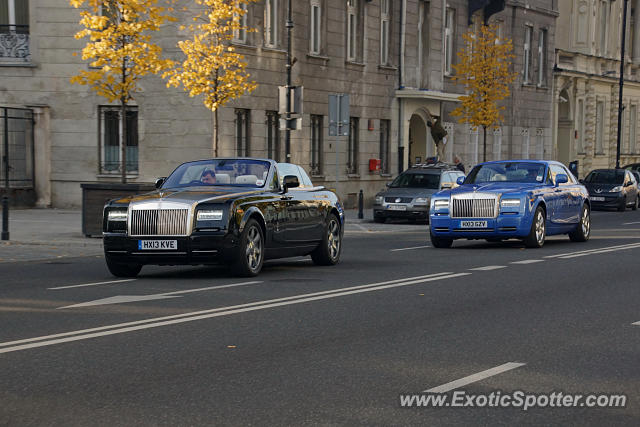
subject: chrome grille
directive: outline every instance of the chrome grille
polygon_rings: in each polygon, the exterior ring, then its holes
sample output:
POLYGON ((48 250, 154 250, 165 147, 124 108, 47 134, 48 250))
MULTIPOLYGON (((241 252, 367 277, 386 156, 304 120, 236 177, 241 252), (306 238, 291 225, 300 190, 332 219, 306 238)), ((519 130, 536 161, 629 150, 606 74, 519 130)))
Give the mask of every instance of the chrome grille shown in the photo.
POLYGON ((410 203, 413 199, 412 197, 385 197, 385 202, 388 203, 410 203), (397 199, 400 199, 400 201, 398 202, 397 199))
POLYGON ((131 211, 130 224, 130 235, 135 236, 153 236, 155 235, 162 236, 187 235, 188 225, 188 209, 156 209, 142 210, 139 209, 131 211))
POLYGON ((489 197, 491 198, 469 197, 453 197, 451 218, 492 218, 496 216, 497 208, 497 198, 489 197))

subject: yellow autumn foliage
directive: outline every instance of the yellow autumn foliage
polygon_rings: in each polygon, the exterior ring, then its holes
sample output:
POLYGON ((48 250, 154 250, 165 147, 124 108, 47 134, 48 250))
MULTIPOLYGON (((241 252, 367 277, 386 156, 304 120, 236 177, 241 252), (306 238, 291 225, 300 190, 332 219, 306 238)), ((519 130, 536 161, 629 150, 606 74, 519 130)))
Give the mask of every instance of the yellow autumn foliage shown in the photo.
POLYGON ((459 60, 457 64, 452 65, 455 71, 454 80, 463 84, 466 94, 459 97, 461 103, 459 107, 452 111, 452 115, 459 117, 459 121, 473 126, 486 128, 499 125, 503 121, 502 113, 504 106, 497 105, 499 101, 510 95, 510 84, 515 80, 517 73, 510 71, 511 60, 515 57, 512 53, 513 47, 511 39, 497 38, 497 25, 491 25, 482 25, 477 33, 471 30, 463 35, 464 45, 457 54, 459 60))
POLYGON ((85 28, 75 34, 76 39, 90 38, 82 50, 82 59, 90 61, 90 70, 80 70, 79 74, 71 78, 71 82, 89 86, 97 93, 111 102, 118 100, 127 103, 138 89, 137 82, 144 75, 158 73, 173 66, 173 61, 162 58, 162 49, 151 41, 151 33, 159 30, 164 22, 176 20, 167 14, 172 11, 172 0, 167 1, 167 7, 158 6, 158 0, 70 0, 71 7, 82 8, 80 24, 85 28))

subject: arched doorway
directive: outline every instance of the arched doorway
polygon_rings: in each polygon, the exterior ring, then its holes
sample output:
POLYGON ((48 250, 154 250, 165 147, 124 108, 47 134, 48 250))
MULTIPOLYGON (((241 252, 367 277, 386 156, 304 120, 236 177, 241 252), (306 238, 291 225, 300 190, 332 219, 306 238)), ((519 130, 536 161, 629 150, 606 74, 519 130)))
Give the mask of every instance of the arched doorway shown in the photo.
POLYGON ((433 143, 429 129, 426 125, 427 120, 430 120, 431 114, 427 111, 418 110, 412 115, 409 124, 409 165, 413 165, 417 163, 423 163, 429 157, 435 156, 435 147, 433 143))
POLYGON ((574 129, 571 108, 570 97, 568 92, 566 89, 561 91, 558 100, 558 110, 557 145, 557 160, 566 165, 572 160, 571 146, 573 129, 574 129))

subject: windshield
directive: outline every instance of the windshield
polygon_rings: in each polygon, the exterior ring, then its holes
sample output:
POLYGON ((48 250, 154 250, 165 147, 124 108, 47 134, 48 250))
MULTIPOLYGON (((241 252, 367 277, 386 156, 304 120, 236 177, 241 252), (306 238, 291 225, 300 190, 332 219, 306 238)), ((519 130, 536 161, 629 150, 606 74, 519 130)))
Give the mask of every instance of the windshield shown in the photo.
POLYGON ((614 185, 617 184, 622 184, 624 180, 624 171, 610 170, 596 170, 589 173, 585 179, 585 181, 589 183, 610 184, 614 185))
POLYGON ((167 179, 161 188, 170 188, 194 186, 231 186, 254 187, 263 187, 268 175, 270 163, 266 161, 247 159, 212 159, 186 163, 178 167, 167 179))
POLYGON ((492 163, 479 165, 473 168, 473 169, 465 180, 465 184, 483 183, 490 182, 506 182, 529 183, 542 183, 545 178, 545 164, 529 162, 503 162, 501 163, 492 163))
POLYGON ((439 189, 440 177, 440 173, 403 173, 396 178, 390 185, 391 188, 416 188, 435 189, 439 189))

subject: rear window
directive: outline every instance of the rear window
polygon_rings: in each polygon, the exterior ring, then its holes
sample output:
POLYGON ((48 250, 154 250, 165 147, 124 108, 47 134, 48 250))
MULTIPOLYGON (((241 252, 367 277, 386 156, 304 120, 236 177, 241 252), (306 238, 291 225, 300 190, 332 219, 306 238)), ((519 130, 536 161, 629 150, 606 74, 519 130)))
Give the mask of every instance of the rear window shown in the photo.
POLYGON ((404 173, 400 175, 391 183, 390 187, 395 188, 416 188, 439 189, 440 179, 440 173, 428 173, 404 173))

